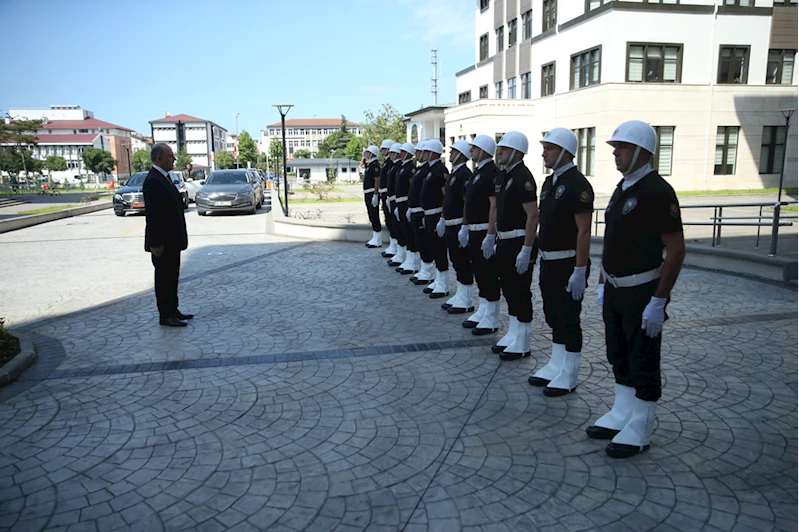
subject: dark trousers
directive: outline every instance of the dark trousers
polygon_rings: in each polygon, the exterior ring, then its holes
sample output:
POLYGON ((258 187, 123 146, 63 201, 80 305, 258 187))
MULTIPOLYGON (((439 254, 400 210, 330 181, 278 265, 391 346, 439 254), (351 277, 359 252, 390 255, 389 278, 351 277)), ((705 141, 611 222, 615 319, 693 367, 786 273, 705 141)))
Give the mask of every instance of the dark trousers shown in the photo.
POLYGON ((510 316, 515 316, 519 322, 526 323, 531 322, 533 317, 531 285, 533 273, 533 266, 535 257, 531 254, 531 264, 525 273, 518 275, 516 268, 516 257, 524 244, 524 236, 510 239, 501 239, 497 241, 497 250, 496 254, 500 284, 503 295, 507 302, 510 316))
POLYGON ((474 277, 469 257, 468 248, 461 248, 458 239, 458 235, 461 225, 454 226, 447 226, 445 234, 445 239, 449 253, 449 257, 456 272, 456 278, 459 283, 466 285, 473 285, 474 277))
POLYGON ((425 229, 428 245, 432 253, 433 260, 435 260, 437 270, 441 271, 445 271, 449 269, 449 265, 447 255, 447 248, 444 238, 439 237, 436 231, 436 225, 441 217, 441 213, 432 215, 425 215, 424 219, 425 223, 425 229))
POLYGON ((423 262, 428 263, 433 261, 433 257, 427 240, 427 236, 423 224, 424 216, 423 212, 411 213, 410 225, 414 236, 414 239, 423 262))
MULTIPOLYGON (((553 343, 565 345, 568 352, 577 353, 581 352, 583 341, 580 318, 582 300, 574 301, 570 293, 566 291, 569 279, 574 270, 576 262, 576 257, 550 261, 541 260, 540 268, 539 283, 546 322, 552 329, 552 339, 553 343)), ((586 269, 586 280, 590 274, 590 260, 586 269)))
POLYGON ((411 220, 408 219, 406 215, 408 208, 407 200, 406 202, 399 203, 400 224, 399 224, 402 228, 403 233, 406 244, 407 250, 411 252, 418 252, 419 250, 415 234, 413 230, 411 220))
POLYGON ((159 258, 151 254, 152 262, 155 268, 154 285, 157 304, 160 319, 163 320, 176 315, 178 308, 178 284, 180 265, 180 251, 167 251, 165 250, 159 258))
POLYGON ((372 198, 374 195, 374 193, 370 192, 364 194, 365 202, 367 209, 368 217, 371 225, 374 232, 380 232, 382 229, 379 217, 379 207, 372 207, 372 198))
POLYGON ((381 195, 382 208, 384 214, 385 224, 389 232, 391 238, 396 238, 396 231, 394 222, 395 220, 393 214, 393 207, 389 207, 387 200, 388 195, 389 194, 385 193, 381 195))
POLYGON ((469 245, 468 250, 470 261, 478 287, 479 293, 479 297, 484 298, 491 302, 498 301, 500 297, 500 285, 497 270, 496 255, 487 260, 483 257, 482 242, 488 232, 484 230, 482 231, 469 231, 469 245))
POLYGON ((603 313, 608 361, 613 367, 616 383, 636 388, 636 397, 646 401, 657 401, 661 395, 660 357, 662 334, 650 339, 641 328, 643 311, 656 291, 659 280, 655 280, 649 283, 635 287, 625 288, 615 288, 606 283, 605 288, 603 313))

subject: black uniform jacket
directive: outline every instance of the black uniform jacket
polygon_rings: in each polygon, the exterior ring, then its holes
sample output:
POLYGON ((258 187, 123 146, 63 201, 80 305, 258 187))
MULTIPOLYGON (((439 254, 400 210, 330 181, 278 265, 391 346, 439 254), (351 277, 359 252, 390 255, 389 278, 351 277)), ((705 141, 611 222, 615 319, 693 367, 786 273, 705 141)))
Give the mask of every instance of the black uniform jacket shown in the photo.
POLYGON ((143 184, 143 190, 146 218, 145 241, 145 251, 149 252, 154 247, 164 246, 166 252, 173 252, 185 250, 188 246, 188 240, 182 200, 181 195, 170 179, 153 167, 148 174, 143 184))

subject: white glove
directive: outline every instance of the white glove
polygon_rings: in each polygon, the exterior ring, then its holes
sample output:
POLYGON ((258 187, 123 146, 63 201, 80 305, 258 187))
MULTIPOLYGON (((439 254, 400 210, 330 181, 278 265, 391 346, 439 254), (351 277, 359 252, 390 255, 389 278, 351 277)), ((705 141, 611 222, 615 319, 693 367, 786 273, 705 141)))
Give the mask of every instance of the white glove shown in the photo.
POLYGON ((484 258, 487 260, 492 257, 495 253, 495 239, 496 235, 492 234, 487 234, 483 240, 481 246, 484 258))
POLYGON ((517 273, 520 275, 525 273, 529 269, 531 256, 532 246, 523 246, 516 258, 516 264, 515 262, 517 273))
POLYGON ((666 298, 659 298, 652 296, 649 302, 645 308, 642 315, 642 328, 648 337, 654 338, 661 333, 665 319, 665 307, 667 300, 666 298))
POLYGON ((570 293, 574 301, 578 301, 582 299, 586 286, 586 266, 580 267, 575 266, 574 270, 569 279, 567 284, 566 291, 570 293))
POLYGON ((379 199, 377 195, 373 195, 371 202, 372 207, 377 207, 379 199))
POLYGON ((438 234, 439 238, 443 238, 445 233, 446 228, 446 224, 445 221, 442 216, 442 218, 440 218, 436 225, 436 233, 438 234))
POLYGON ((601 310, 604 306, 604 301, 605 285, 606 284, 602 283, 597 285, 597 299, 599 303, 601 310))
POLYGON ((394 211, 395 218, 399 221, 400 219, 399 212, 397 207, 395 207, 393 213, 394 211))
POLYGON ((469 229, 467 225, 462 225, 458 233, 458 240, 460 248, 464 248, 468 247, 469 235, 469 229))
POLYGON ((406 209, 406 219, 409 220, 411 219, 411 213, 410 209, 406 209))

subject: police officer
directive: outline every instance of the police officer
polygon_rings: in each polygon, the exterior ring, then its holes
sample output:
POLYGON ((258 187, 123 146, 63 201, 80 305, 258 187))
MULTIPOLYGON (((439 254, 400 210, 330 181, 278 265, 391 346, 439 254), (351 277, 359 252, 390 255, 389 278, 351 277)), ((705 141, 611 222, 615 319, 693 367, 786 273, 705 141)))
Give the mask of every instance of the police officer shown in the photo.
POLYGON ((405 239, 400 225, 394 212, 396 208, 396 175, 402 164, 401 147, 402 143, 394 143, 389 150, 389 156, 393 163, 387 175, 387 193, 389 196, 389 207, 391 216, 392 224, 395 230, 395 237, 397 240, 397 251, 395 255, 387 261, 388 266, 396 268, 405 261, 407 252, 405 239))
POLYGON ((522 160, 528 149, 528 139, 523 133, 513 131, 505 134, 497 145, 497 162, 505 167, 495 181, 494 195, 491 207, 488 232, 482 244, 486 259, 496 252, 500 285, 509 308, 509 332, 491 349, 503 360, 516 360, 530 355, 532 311, 532 264, 535 260, 534 247, 538 217, 536 184, 531 173, 522 160))
POLYGON ((396 175, 396 185, 395 189, 396 199, 395 217, 398 221, 405 239, 407 251, 405 260, 395 270, 402 274, 411 274, 417 272, 420 265, 416 262, 418 255, 418 250, 414 236, 411 230, 411 224, 407 217, 408 209, 408 198, 411 182, 411 178, 416 168, 413 159, 416 150, 412 143, 406 142, 401 146, 402 164, 396 175))
POLYGON ((546 322, 552 328, 552 353, 549 362, 527 380, 533 386, 545 386, 544 395, 554 397, 567 394, 576 387, 581 363, 582 339, 580 316, 583 296, 590 273, 590 230, 593 211, 594 190, 572 160, 577 151, 578 142, 574 133, 564 128, 555 128, 547 133, 542 141, 544 165, 554 172, 544 180, 539 200, 540 226, 538 234, 541 260, 539 280, 546 322))
POLYGON ((613 148, 616 167, 624 176, 612 196, 605 213, 605 232, 598 297, 603 309, 608 360, 613 367, 615 379, 615 399, 612 409, 585 430, 590 438, 612 440, 605 450, 609 456, 619 458, 628 457, 648 449, 655 424, 657 402, 661 395, 660 354, 663 327, 669 295, 679 274, 685 254, 680 208, 674 189, 650 166, 656 144, 656 132, 645 122, 633 120, 620 124, 608 142, 613 148))
POLYGON ((421 266, 419 272, 410 279, 415 285, 428 285, 433 282, 435 273, 435 265, 433 259, 432 252, 429 247, 423 221, 424 213, 421 204, 421 196, 422 186, 428 171, 428 160, 430 152, 427 148, 427 140, 422 140, 416 147, 416 157, 419 164, 413 175, 409 192, 408 213, 412 232, 419 251, 421 266))
POLYGON ((364 180, 363 185, 365 202, 370 223, 372 227, 373 237, 365 245, 369 248, 376 248, 382 246, 382 229, 379 214, 378 203, 379 205, 379 191, 374 187, 379 184, 380 166, 378 159, 379 151, 376 146, 370 145, 364 150, 363 155, 366 166, 364 173, 364 180))
POLYGON ((428 172, 423 181, 421 195, 421 205, 424 211, 424 225, 428 243, 434 259, 436 268, 435 280, 430 287, 429 297, 435 299, 444 297, 449 294, 448 287, 448 270, 449 266, 446 245, 444 239, 437 234, 436 227, 442 215, 443 210, 444 188, 449 175, 448 170, 440 158, 444 148, 438 139, 431 139, 425 144, 429 153, 428 164, 428 172))
POLYGON ((471 147, 467 141, 459 140, 451 147, 449 160, 452 165, 452 170, 445 186, 443 214, 436 227, 438 235, 444 237, 450 259, 456 272, 456 281, 457 287, 455 295, 441 306, 451 314, 461 314, 474 311, 473 300, 473 285, 474 279, 467 248, 459 246, 458 233, 463 223, 464 205, 464 185, 472 176, 472 172, 466 165, 471 147))
POLYGON ((393 257, 397 251, 397 243, 392 222, 393 218, 389 205, 387 182, 388 182, 388 172, 394 164, 388 155, 390 149, 394 143, 391 139, 386 139, 381 143, 380 152, 383 158, 383 163, 381 166, 378 182, 379 187, 378 191, 380 198, 386 226, 389 231, 390 239, 390 243, 387 249, 381 252, 382 257, 393 257))
POLYGON ((492 159, 496 147, 494 139, 486 135, 479 135, 471 141, 470 156, 476 167, 475 173, 465 185, 464 223, 458 233, 459 245, 468 249, 470 263, 473 269, 479 292, 479 305, 476 312, 463 322, 463 327, 472 329, 472 335, 482 335, 495 333, 499 328, 500 290, 495 257, 485 258, 481 247, 489 226, 489 215, 491 208, 490 196, 494 194, 495 178, 501 172, 492 159))

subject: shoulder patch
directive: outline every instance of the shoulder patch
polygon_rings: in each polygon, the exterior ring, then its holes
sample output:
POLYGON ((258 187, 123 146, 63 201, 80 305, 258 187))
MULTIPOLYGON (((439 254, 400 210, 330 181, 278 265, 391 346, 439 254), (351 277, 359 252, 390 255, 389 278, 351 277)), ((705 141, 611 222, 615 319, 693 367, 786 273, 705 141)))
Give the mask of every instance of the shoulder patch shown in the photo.
POLYGON ((525 190, 530 191, 531 191, 535 188, 534 187, 531 181, 526 181, 524 185, 525 190))
POLYGON ((679 218, 680 216, 680 212, 679 205, 675 203, 670 206, 670 212, 671 216, 675 218, 679 218))
POLYGON ((590 195, 587 190, 580 193, 580 201, 584 203, 588 203, 590 200, 590 195))

